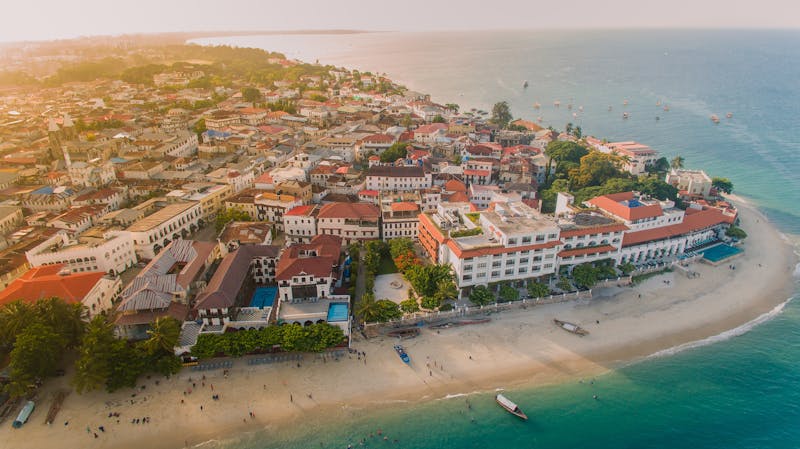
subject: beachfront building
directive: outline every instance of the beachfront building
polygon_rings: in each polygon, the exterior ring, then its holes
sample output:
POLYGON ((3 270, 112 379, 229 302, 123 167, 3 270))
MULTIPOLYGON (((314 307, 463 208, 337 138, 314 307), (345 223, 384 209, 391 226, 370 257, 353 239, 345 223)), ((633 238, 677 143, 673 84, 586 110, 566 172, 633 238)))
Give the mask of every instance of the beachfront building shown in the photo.
POLYGON ((639 196, 631 191, 592 198, 584 204, 595 208, 604 214, 621 222, 629 229, 624 232, 619 258, 620 263, 630 262, 638 265, 650 262, 669 259, 708 245, 721 239, 725 231, 736 219, 736 211, 725 211, 715 208, 690 207, 685 210, 678 209, 672 201, 658 201, 639 196))
POLYGON ((268 245, 245 245, 226 255, 222 261, 206 287, 196 298, 194 309, 204 326, 199 332, 224 332, 226 328, 247 329, 264 327, 275 320, 273 304, 276 288, 266 289, 272 296, 257 304, 253 295, 258 287, 275 281, 275 273, 280 247, 268 245))
POLYGON ((679 193, 682 197, 695 198, 709 198, 712 187, 712 180, 703 170, 672 169, 666 176, 665 182, 679 189, 679 193))
POLYGON ((284 213, 283 218, 285 237, 286 241, 292 243, 309 243, 314 236, 317 235, 317 220, 316 216, 319 210, 319 206, 315 205, 304 205, 297 206, 284 213))
POLYGON ((110 310, 114 302, 122 289, 121 280, 115 276, 110 276, 103 272, 93 271, 89 272, 75 273, 61 264, 52 265, 32 268, 24 274, 10 283, 7 287, 0 292, 0 306, 4 306, 18 299, 28 303, 34 303, 41 299, 56 297, 61 299, 70 304, 81 304, 85 307, 86 315, 89 319, 97 314, 110 310))
POLYGON ((196 202, 183 202, 169 203, 162 201, 156 205, 157 210, 132 224, 125 230, 132 235, 137 256, 141 259, 150 260, 171 242, 185 237, 199 228, 202 214, 200 203, 196 202))
POLYGON ((341 237, 342 244, 348 244, 359 241, 380 239, 380 222, 381 210, 373 204, 336 202, 323 205, 317 215, 317 230, 319 235, 333 235, 341 237))
POLYGON ((278 284, 280 301, 292 303, 313 300, 327 297, 333 294, 333 288, 339 279, 339 265, 340 253, 343 239, 339 236, 327 235, 317 235, 307 244, 298 244, 292 245, 285 250, 281 256, 277 266, 276 279, 278 284))
POLYGON ((624 233, 630 229, 624 223, 600 213, 571 208, 573 197, 565 193, 558 193, 556 214, 560 231, 559 235, 563 245, 561 250, 558 254, 558 266, 562 267, 603 260, 613 260, 615 265, 619 263, 624 233))
POLYGON ((131 233, 108 228, 97 228, 75 237, 64 231, 60 231, 25 253, 27 259, 32 267, 62 265, 67 269, 75 273, 100 271, 113 275, 121 273, 137 263, 137 258, 131 233))
POLYGON ((295 244, 286 249, 281 256, 277 268, 278 298, 275 306, 279 307, 278 316, 279 323, 306 325, 325 322, 340 327, 347 336, 350 330, 349 305, 350 295, 334 295, 334 289, 341 283, 340 254, 342 240, 339 236, 317 235, 307 244, 295 244))
POLYGON ((214 243, 178 239, 170 243, 140 272, 122 292, 122 299, 117 309, 118 314, 115 321, 116 331, 119 336, 130 339, 142 339, 147 337, 147 331, 157 318, 168 316, 183 322, 187 317, 190 309, 190 300, 194 293, 205 286, 205 274, 221 253, 218 245, 214 243))
POLYGON ((495 203, 491 209, 477 213, 469 213, 469 205, 442 203, 435 213, 420 214, 420 242, 432 259, 438 263, 452 265, 461 295, 467 294, 472 287, 492 283, 524 280, 552 275, 556 272, 558 251, 562 248, 556 221, 521 202, 495 203))
POLYGON ((404 166, 400 167, 390 166, 373 166, 368 169, 365 189, 369 190, 390 191, 411 191, 429 188, 432 186, 432 177, 430 173, 425 173, 422 167, 404 166))

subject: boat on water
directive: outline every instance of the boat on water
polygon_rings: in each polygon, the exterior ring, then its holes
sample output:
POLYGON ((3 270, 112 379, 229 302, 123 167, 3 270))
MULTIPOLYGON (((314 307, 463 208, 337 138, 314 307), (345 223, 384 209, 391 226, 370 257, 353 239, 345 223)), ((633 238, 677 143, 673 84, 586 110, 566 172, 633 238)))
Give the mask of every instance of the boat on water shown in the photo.
POLYGON ((719 118, 716 114, 712 114, 710 117, 710 120, 716 124, 718 124, 720 122, 719 118))
POLYGON ((663 111, 667 112, 669 111, 669 107, 665 105, 663 109, 663 111))
POLYGON ((523 88, 527 88, 529 85, 528 80, 525 80, 523 83, 523 88))
POLYGON ((410 358, 406 352, 405 351, 402 345, 394 345, 394 348, 400 358, 404 363, 409 364, 410 362, 410 358))
POLYGON ((726 118, 730 119, 731 118, 733 117, 733 113, 729 112, 727 113, 726 114, 726 118))
POLYGON ((507 411, 512 414, 524 420, 528 419, 527 415, 512 401, 507 398, 501 394, 497 394, 495 398, 497 403, 507 411))
POLYGON ((571 333, 582 336, 588 335, 589 333, 588 331, 573 323, 568 322, 556 319, 552 320, 556 325, 565 330, 571 333))
POLYGON ((622 117, 623 119, 627 119, 629 118, 629 114, 626 112, 624 113, 623 113, 622 117))
POLYGON ((534 109, 538 109, 537 110, 541 108, 541 104, 537 102, 533 105, 534 109))
POLYGON ((12 425, 13 428, 19 428, 26 423, 31 414, 35 408, 35 403, 32 401, 28 401, 23 407, 18 416, 14 421, 12 425))
POLYGON ((554 106, 556 107, 560 107, 561 103, 559 100, 555 100, 557 101, 554 101, 554 106))
POLYGON ((627 99, 626 98, 623 102, 623 105, 626 105, 626 107, 629 103, 627 99))

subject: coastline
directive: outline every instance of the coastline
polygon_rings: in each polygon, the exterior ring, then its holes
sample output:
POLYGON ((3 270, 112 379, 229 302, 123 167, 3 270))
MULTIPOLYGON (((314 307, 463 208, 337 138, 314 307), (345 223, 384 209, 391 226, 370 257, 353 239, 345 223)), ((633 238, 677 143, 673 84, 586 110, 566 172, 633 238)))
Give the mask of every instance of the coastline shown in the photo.
POLYGON ((773 310, 795 293, 794 271, 798 259, 788 239, 746 200, 732 196, 739 207, 742 224, 750 235, 744 242, 745 254, 732 261, 737 270, 695 263, 700 278, 688 279, 676 271, 651 278, 634 288, 600 289, 592 300, 546 305, 492 315, 492 323, 433 331, 425 328, 420 336, 404 343, 413 360, 410 368, 401 363, 391 349, 394 339, 355 340, 352 347, 368 353, 366 365, 355 357, 323 362, 308 354, 300 367, 290 364, 248 366, 243 359, 236 360, 228 378, 220 371, 206 372, 208 386, 202 388, 199 374, 185 370, 169 380, 144 379, 145 390, 108 393, 69 394, 53 426, 43 424, 53 391, 68 387, 69 376, 48 381, 29 423, 17 431, 6 425, 0 435, 13 448, 81 447, 128 447, 179 448, 268 428, 282 433, 292 422, 326 422, 385 407, 442 399, 455 394, 561 383, 581 377, 594 376, 643 359, 735 329, 773 310), (592 333, 582 339, 555 327, 550 321, 555 317, 577 322, 592 333), (88 425, 95 429, 101 424, 107 429, 96 439, 85 431, 88 425), (150 424, 130 424, 131 418, 150 416, 150 424), (182 391, 191 386, 190 376, 198 383, 192 394, 184 396, 182 391), (120 423, 106 415, 115 411, 121 414, 120 423), (211 394, 220 394, 221 401, 211 401, 211 394), (432 368, 425 367, 429 356, 432 368))

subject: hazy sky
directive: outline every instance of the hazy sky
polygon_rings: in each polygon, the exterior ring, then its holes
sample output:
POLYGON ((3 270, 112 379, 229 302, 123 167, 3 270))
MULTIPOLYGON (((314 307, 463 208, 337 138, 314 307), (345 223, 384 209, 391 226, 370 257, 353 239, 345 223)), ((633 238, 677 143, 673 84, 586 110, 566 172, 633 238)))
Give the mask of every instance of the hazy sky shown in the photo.
POLYGON ((722 27, 743 28, 800 28, 800 0, 546 0, 280 0, 9 0, 1 9, 4 23, 0 30, 0 41, 37 40, 92 35, 143 32, 214 30, 269 30, 314 29, 417 30, 575 28, 722 27))

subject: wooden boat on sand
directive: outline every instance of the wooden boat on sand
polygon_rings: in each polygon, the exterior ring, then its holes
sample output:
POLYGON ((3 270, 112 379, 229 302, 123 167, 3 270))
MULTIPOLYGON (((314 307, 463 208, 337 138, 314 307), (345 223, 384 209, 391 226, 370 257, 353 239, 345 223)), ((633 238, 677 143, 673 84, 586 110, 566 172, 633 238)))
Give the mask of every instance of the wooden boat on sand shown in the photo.
POLYGON ((556 319, 552 320, 556 325, 569 332, 582 336, 588 335, 589 333, 588 331, 575 324, 568 322, 556 319))

